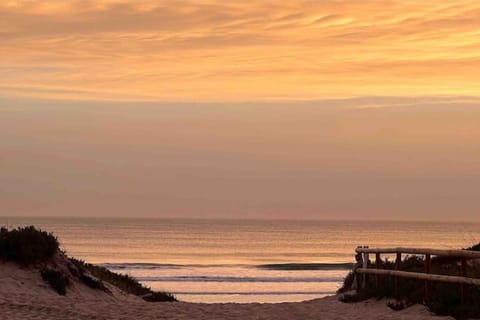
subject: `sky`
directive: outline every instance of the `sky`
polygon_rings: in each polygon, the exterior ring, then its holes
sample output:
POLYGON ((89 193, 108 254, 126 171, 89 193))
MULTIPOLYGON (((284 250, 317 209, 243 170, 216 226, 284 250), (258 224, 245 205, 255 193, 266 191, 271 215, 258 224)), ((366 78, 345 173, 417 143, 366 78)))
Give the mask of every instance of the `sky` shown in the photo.
POLYGON ((55 0, 33 1, 5 0, 0 6, 0 216, 190 217, 316 219, 480 220, 480 3, 473 1, 358 1, 354 0, 292 1, 159 1, 55 0))

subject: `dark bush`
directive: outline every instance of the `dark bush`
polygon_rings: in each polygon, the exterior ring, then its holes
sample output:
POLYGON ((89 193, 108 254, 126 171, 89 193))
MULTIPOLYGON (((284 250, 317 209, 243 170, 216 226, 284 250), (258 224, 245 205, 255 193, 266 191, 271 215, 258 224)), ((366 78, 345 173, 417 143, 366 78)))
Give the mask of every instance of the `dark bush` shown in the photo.
POLYGON ((152 291, 152 293, 148 294, 145 296, 143 296, 143 299, 148 302, 163 302, 168 301, 173 302, 171 301, 176 301, 176 299, 174 295, 170 293, 162 292, 156 292, 152 291))
POLYGON ((69 281, 68 277, 63 274, 62 272, 48 268, 43 268, 40 272, 43 280, 47 282, 53 289, 57 291, 58 294, 62 295, 66 295, 66 289, 69 283, 69 281))
POLYGON ((345 278, 341 288, 338 289, 337 293, 344 293, 350 290, 351 290, 355 276, 354 272, 352 271, 350 272, 349 272, 345 278))
POLYGON ((465 249, 466 250, 476 251, 480 251, 480 243, 477 244, 472 246, 465 249))
POLYGON ((82 274, 79 278, 84 284, 93 289, 104 290, 102 291, 107 291, 107 289, 103 284, 102 282, 86 274, 82 274))
POLYGON ((59 244, 57 238, 50 233, 39 230, 32 226, 10 230, 3 228, 0 229, 0 259, 11 261, 26 265, 38 262, 43 262, 51 258, 59 248, 59 244))

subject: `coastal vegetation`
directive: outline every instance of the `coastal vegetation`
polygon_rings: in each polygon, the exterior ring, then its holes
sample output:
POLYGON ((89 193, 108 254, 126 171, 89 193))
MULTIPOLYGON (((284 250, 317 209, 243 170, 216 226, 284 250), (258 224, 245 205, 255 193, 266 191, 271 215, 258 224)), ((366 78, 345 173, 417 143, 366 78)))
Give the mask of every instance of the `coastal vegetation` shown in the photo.
MULTIPOLYGON (((422 280, 402 278, 398 280, 394 277, 369 275, 366 279, 366 286, 361 289, 357 289, 356 294, 352 295, 347 294, 343 296, 345 302, 366 300, 372 298, 382 298, 393 299, 387 304, 393 309, 401 309, 414 304, 425 304, 434 314, 452 316, 457 319, 480 318, 480 288, 476 286, 451 283, 435 282, 426 282, 422 280)), ((441 257, 432 257, 431 262, 431 272, 439 275, 462 276, 461 260, 455 258, 441 257)), ((399 270, 421 273, 425 271, 426 258, 414 255, 410 255, 401 261, 399 270)), ((355 274, 351 271, 345 279, 343 284, 337 293, 346 293, 354 289, 355 274)), ((480 278, 480 265, 474 261, 468 264, 467 276, 473 278, 480 278)), ((396 270, 396 262, 386 260, 380 262, 379 269, 396 270)), ((467 250, 480 251, 480 244, 467 248, 467 250)), ((376 262, 368 261, 368 268, 377 268, 376 262)))
POLYGON ((47 267, 40 269, 40 273, 41 275, 43 280, 49 284, 58 294, 62 295, 66 295, 67 286, 68 286, 70 282, 68 277, 61 272, 47 267))
POLYGON ((59 248, 59 243, 56 237, 51 234, 41 230, 39 230, 32 226, 9 230, 5 227, 0 228, 0 259, 7 261, 15 262, 23 265, 27 265, 48 260, 52 258, 59 248))
POLYGON ((33 226, 15 228, 14 229, 0 228, 0 260, 17 263, 22 266, 37 270, 44 281, 60 295, 66 295, 72 282, 77 281, 92 289, 99 290, 111 294, 105 283, 112 285, 127 293, 139 296, 148 302, 176 301, 175 295, 169 293, 154 291, 143 285, 133 278, 127 275, 114 273, 103 267, 87 263, 77 259, 68 257, 60 248, 58 239, 51 233, 38 229, 33 226))
POLYGON ((88 272, 98 279, 111 284, 119 288, 125 292, 142 297, 146 301, 153 302, 176 301, 175 295, 165 292, 156 292, 143 285, 129 275, 115 273, 104 267, 88 263, 74 258, 70 258, 70 261, 76 265, 78 269, 85 273, 88 272))

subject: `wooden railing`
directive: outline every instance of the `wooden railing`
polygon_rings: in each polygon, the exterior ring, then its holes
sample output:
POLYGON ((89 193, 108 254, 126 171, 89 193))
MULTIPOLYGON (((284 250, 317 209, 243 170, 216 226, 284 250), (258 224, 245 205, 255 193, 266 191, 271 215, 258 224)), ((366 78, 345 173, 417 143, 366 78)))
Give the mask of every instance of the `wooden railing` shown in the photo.
POLYGON ((354 272, 362 276, 360 288, 365 288, 368 274, 376 275, 378 283, 378 276, 391 276, 395 277, 395 287, 398 287, 398 278, 405 278, 425 280, 424 298, 428 301, 429 295, 429 282, 434 281, 453 283, 457 283, 462 285, 461 293, 463 298, 466 285, 480 286, 480 279, 467 277, 467 260, 480 259, 480 251, 456 250, 443 250, 423 248, 404 248, 400 247, 394 248, 377 248, 359 247, 356 249, 357 255, 357 263, 354 272), (457 259, 462 263, 460 263, 461 271, 461 276, 444 275, 434 274, 431 273, 431 256, 445 257, 457 259), (402 254, 413 255, 421 255, 425 256, 425 273, 404 271, 400 270, 402 258, 402 254), (381 269, 381 254, 396 255, 395 266, 395 270, 391 270, 381 269), (375 254, 375 268, 369 268, 369 254, 375 254))

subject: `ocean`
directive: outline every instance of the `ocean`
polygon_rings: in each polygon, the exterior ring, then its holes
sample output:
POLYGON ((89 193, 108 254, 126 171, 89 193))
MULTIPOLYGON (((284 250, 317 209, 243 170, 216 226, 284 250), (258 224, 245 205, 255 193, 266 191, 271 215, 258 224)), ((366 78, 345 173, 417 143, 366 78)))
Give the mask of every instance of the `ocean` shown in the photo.
POLYGON ((354 221, 214 220, 165 219, 24 218, 0 218, 0 225, 12 227, 24 225, 35 225, 58 236, 62 247, 70 255, 88 262, 104 265, 113 271, 128 274, 156 290, 162 290, 174 293, 179 300, 191 302, 288 302, 308 300, 335 293, 354 262, 354 249, 360 245, 379 247, 404 246, 443 248, 463 248, 480 242, 480 224, 468 223, 354 221))

